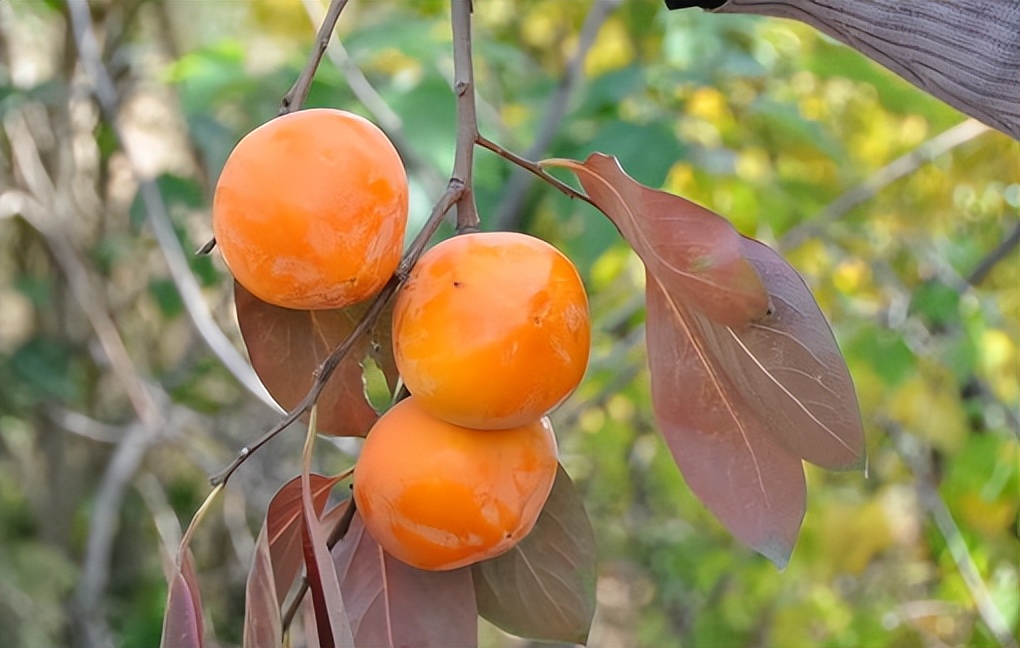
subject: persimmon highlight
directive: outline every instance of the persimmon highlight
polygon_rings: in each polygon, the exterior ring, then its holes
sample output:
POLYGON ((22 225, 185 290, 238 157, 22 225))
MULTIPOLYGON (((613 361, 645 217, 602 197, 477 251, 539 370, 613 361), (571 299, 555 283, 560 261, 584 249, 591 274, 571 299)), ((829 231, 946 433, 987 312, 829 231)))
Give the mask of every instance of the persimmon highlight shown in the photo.
POLYGON ((310 109, 283 115, 253 130, 239 142, 227 160, 216 187, 213 206, 213 227, 218 247, 234 277, 255 296, 274 305, 305 310, 339 308, 362 301, 379 291, 396 269, 401 254, 408 210, 407 175, 397 151, 382 131, 368 120, 346 111, 331 109, 310 109))
POLYGON ((430 570, 450 570, 493 557, 513 547, 531 531, 551 491, 557 470, 556 439, 546 417, 515 428, 495 431, 464 428, 433 417, 411 395, 384 414, 368 434, 354 472, 354 498, 365 525, 375 540, 391 555, 414 567, 430 570))
POLYGON ((398 368, 409 390, 430 414, 456 424, 477 429, 500 429, 525 425, 548 413, 577 387, 585 372, 589 355, 590 326, 587 296, 578 273, 570 260, 549 243, 524 234, 507 232, 463 234, 441 242, 424 254, 415 266, 395 302, 393 321, 394 354, 398 368))

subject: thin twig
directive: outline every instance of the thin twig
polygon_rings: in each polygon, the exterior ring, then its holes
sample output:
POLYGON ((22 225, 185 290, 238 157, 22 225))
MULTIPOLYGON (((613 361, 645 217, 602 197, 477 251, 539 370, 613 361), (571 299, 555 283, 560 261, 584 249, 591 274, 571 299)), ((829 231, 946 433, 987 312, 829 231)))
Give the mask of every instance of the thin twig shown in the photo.
POLYGON ((310 53, 308 61, 300 74, 292 86, 282 99, 278 114, 283 115, 301 109, 309 93, 317 69, 328 47, 337 22, 348 0, 332 0, 318 31, 315 44, 310 53))
POLYGON ((875 196, 881 190, 892 183, 912 173, 936 158, 994 129, 973 119, 968 119, 927 141, 911 151, 878 170, 867 180, 844 193, 813 217, 786 232, 779 242, 780 251, 786 251, 798 246, 810 237, 817 234, 833 222, 845 216, 850 210, 875 196))
POLYGON ((980 261, 973 271, 966 278, 966 282, 971 286, 976 286, 983 282, 997 264, 1009 256, 1010 253, 1020 245, 1020 223, 1017 223, 1010 234, 1006 237, 980 261))
MULTIPOLYGON (((442 190, 445 180, 435 167, 420 156, 413 148, 404 130, 401 118, 389 105, 350 56, 340 41, 333 36, 328 43, 326 55, 341 72, 348 87, 371 116, 373 121, 383 130, 394 145, 408 170, 420 177, 430 196, 437 194, 442 190)), ((318 24, 323 20, 321 3, 317 0, 303 0, 304 7, 313 24, 318 24)))
POLYGON ((884 427, 894 440, 897 451, 914 474, 919 498, 941 535, 962 579, 971 595, 979 616, 1002 648, 1012 648, 1017 646, 1017 641, 1004 617, 996 605, 967 546, 966 542, 946 503, 939 490, 934 468, 930 459, 930 450, 906 430, 893 421, 885 421, 884 427))
POLYGON ((549 173, 537 163, 516 154, 502 147, 481 135, 477 135, 476 142, 479 146, 496 154, 514 164, 528 171, 557 189, 570 198, 581 200, 597 208, 596 204, 585 194, 577 190, 549 173))
POLYGON ((280 410, 252 369, 215 322, 206 304, 176 235, 158 185, 152 180, 141 176, 137 162, 138 157, 118 124, 117 116, 119 101, 116 89, 99 55, 99 49, 94 36, 89 7, 85 0, 70 0, 67 4, 80 59, 93 83, 93 90, 105 122, 109 125, 125 154, 139 187, 148 220, 186 310, 198 334, 213 353, 242 386, 270 408, 280 410))
MULTIPOLYGON (((567 64, 563 77, 548 103, 536 136, 532 144, 524 154, 524 158, 535 159, 543 156, 555 137, 566 114, 571 97, 583 75, 584 62, 603 24, 623 0, 604 0, 595 2, 586 16, 580 32, 576 48, 567 64)), ((502 200, 495 213, 495 228, 501 230, 515 230, 519 228, 524 204, 533 179, 521 167, 514 170, 505 184, 502 200)))
POLYGON ((427 246, 429 240, 463 191, 463 184, 451 179, 446 191, 434 207, 425 225, 416 237, 402 259, 394 275, 374 299, 351 333, 315 370, 313 384, 304 398, 277 423, 252 444, 244 447, 230 464, 209 479, 213 486, 225 483, 230 477, 249 457, 313 407, 333 373, 357 341, 372 328, 389 300, 405 280, 409 272, 427 246))
POLYGON ((478 136, 472 56, 471 31, 471 0, 451 0, 451 20, 453 40, 454 76, 454 92, 456 96, 457 116, 457 130, 455 158, 452 177, 463 184, 464 189, 457 203, 457 229, 458 233, 478 230, 480 224, 473 192, 473 156, 475 140, 478 136))

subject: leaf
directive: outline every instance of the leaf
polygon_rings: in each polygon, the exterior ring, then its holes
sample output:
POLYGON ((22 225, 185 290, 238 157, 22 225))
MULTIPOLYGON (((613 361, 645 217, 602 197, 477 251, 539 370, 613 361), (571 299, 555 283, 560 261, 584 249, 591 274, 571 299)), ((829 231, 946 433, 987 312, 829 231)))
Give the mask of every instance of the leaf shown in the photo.
POLYGON ((245 595, 245 611, 242 646, 246 648, 280 648, 282 644, 281 598, 277 596, 277 584, 274 576, 266 525, 263 525, 255 545, 253 560, 248 576, 245 595))
POLYGON ((314 609, 317 634, 321 648, 354 648, 354 639, 344 604, 337 576, 327 543, 327 535, 318 518, 321 508, 316 510, 311 482, 310 466, 317 427, 317 408, 313 407, 303 453, 303 465, 301 477, 301 533, 306 575, 314 609))
MULTIPOLYGON (((304 557, 300 541, 302 506, 301 476, 292 479, 279 489, 268 506, 266 518, 257 540, 246 587, 243 647, 279 646, 282 640, 281 606, 297 575, 304 557)), ((313 506, 318 515, 323 510, 333 486, 339 481, 339 477, 326 477, 312 473, 308 478, 312 491, 313 506)), ((328 515, 344 505, 332 508, 328 515)))
POLYGON ((827 469, 838 470, 862 468, 865 463, 863 427, 852 378, 829 326, 809 289, 794 269, 774 250, 755 240, 744 238, 742 242, 743 253, 755 267, 767 286, 773 305, 773 313, 741 330, 714 328, 713 334, 705 336, 717 360, 736 389, 773 437, 794 455, 827 469))
POLYGON ((477 616, 474 589, 469 568, 446 571, 427 571, 412 567, 385 553, 365 528, 359 514, 355 513, 350 529, 344 539, 332 551, 357 646, 385 647, 412 646, 440 648, 477 645, 477 616))
POLYGON ((498 557, 474 565, 472 569, 479 612, 486 619, 509 633, 542 641, 586 643, 595 610, 596 550, 594 533, 579 494, 565 470, 560 466, 550 495, 534 529, 514 548, 498 557))
POLYGON ((728 221, 701 206, 674 195, 642 186, 625 173, 615 157, 594 153, 583 164, 570 160, 556 159, 543 161, 542 166, 561 166, 575 173, 588 195, 603 213, 611 219, 642 260, 649 271, 677 301, 719 323, 738 328, 765 315, 769 308, 769 295, 754 268, 743 256, 740 236, 728 221))
MULTIPOLYGON (((235 282, 235 303, 240 329, 254 369, 270 393, 284 409, 290 410, 303 399, 313 384, 313 374, 321 362, 353 331, 366 305, 358 305, 345 309, 310 311, 288 309, 269 304, 259 299, 235 282)), ((391 386, 396 383, 396 371, 392 356, 392 345, 388 342, 389 311, 384 311, 377 324, 379 336, 375 343, 367 335, 358 341, 337 368, 318 399, 319 433, 336 436, 364 436, 378 417, 364 393, 361 362, 368 353, 377 354, 377 360, 391 386)))
POLYGON ((181 565, 175 569, 169 581, 168 597, 160 645, 163 648, 200 648, 204 645, 203 634, 202 608, 198 585, 190 550, 182 551, 183 559, 181 565))
POLYGON ((704 331, 714 332, 713 325, 702 316, 678 306, 652 276, 647 277, 647 340, 653 404, 656 418, 674 458, 691 490, 739 540, 762 554, 782 568, 787 564, 798 534, 805 510, 806 488, 801 460, 783 448, 767 431, 752 409, 736 393, 716 361, 705 349, 704 331))
MULTIPOLYGON (((276 597, 279 602, 283 601, 290 589, 303 561, 301 545, 302 487, 301 476, 290 480, 278 491, 269 504, 265 524, 276 589, 276 597)), ((309 474, 314 510, 320 515, 329 497, 329 492, 339 480, 339 476, 327 477, 316 474, 309 474)))

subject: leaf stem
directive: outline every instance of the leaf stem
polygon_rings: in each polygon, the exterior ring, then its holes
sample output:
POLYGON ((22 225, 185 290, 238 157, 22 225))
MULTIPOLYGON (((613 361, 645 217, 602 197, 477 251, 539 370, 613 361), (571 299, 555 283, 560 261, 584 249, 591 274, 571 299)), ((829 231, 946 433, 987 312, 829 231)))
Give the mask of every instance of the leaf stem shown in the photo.
POLYGON ((594 207, 599 208, 588 196, 548 173, 540 164, 518 155, 504 148, 479 134, 474 140, 477 145, 492 152, 519 167, 528 171, 560 191, 568 197, 586 202, 594 207))

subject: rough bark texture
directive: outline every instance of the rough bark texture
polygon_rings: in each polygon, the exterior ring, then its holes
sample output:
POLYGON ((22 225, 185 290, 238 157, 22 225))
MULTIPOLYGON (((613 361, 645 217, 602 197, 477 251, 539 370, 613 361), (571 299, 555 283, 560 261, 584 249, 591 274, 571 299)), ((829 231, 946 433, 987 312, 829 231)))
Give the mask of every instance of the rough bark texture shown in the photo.
POLYGON ((1020 0, 730 0, 718 7, 717 12, 757 14, 801 20, 865 54, 917 86, 967 114, 1020 140, 1020 0))

